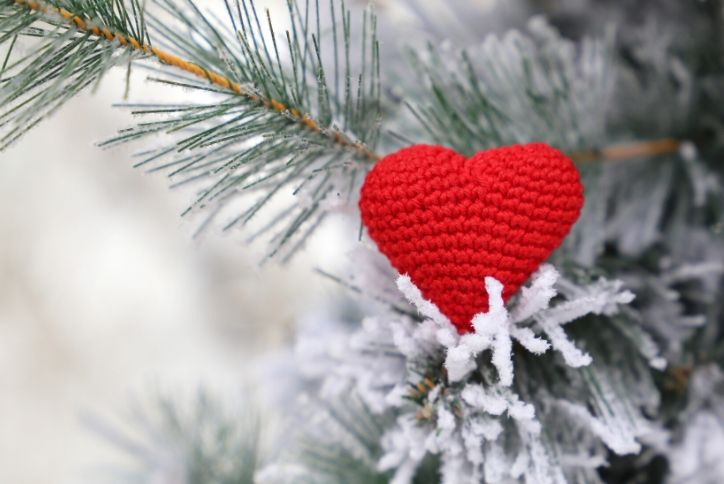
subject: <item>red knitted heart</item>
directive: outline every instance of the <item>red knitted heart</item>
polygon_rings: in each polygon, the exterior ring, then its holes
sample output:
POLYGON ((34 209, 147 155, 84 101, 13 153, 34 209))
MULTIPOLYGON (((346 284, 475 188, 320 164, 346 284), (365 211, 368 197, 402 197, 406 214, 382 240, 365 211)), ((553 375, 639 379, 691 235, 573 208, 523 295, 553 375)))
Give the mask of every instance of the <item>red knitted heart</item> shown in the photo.
POLYGON ((480 152, 469 159, 451 150, 437 146, 418 145, 407 148, 386 157, 377 163, 367 176, 361 191, 360 211, 369 234, 399 273, 409 275, 424 297, 435 303, 461 333, 472 331, 471 320, 475 314, 488 310, 488 298, 484 288, 484 277, 493 276, 504 284, 504 300, 508 300, 539 266, 560 244, 578 217, 583 204, 583 190, 578 173, 572 161, 559 151, 543 143, 534 143, 492 149, 480 152))

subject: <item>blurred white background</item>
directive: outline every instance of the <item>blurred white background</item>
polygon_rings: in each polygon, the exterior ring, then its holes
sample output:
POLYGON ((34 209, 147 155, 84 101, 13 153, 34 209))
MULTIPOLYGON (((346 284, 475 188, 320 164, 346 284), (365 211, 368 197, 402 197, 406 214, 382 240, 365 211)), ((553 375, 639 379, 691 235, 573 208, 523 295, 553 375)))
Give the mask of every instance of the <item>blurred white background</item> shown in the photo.
MULTIPOLYGON (((83 425, 80 416, 86 412, 104 417, 122 413, 133 398, 161 387, 172 391, 193 390, 199 384, 238 392, 253 356, 288 341, 296 317, 334 298, 340 288, 312 274, 314 264, 332 268, 345 256, 334 228, 327 229, 287 268, 271 264, 260 268, 261 249, 243 245, 239 234, 224 237, 214 232, 200 244, 190 237, 196 225, 179 217, 194 193, 170 191, 163 176, 132 169, 131 148, 104 151, 93 145, 134 122, 129 114, 110 105, 122 99, 126 74, 121 68, 104 79, 97 92, 82 94, 0 156, 0 425, 0 484, 93 482, 88 472, 112 457, 114 449, 83 425)), ((132 77, 131 94, 162 101, 186 93, 145 81, 145 74, 138 72, 132 77)))

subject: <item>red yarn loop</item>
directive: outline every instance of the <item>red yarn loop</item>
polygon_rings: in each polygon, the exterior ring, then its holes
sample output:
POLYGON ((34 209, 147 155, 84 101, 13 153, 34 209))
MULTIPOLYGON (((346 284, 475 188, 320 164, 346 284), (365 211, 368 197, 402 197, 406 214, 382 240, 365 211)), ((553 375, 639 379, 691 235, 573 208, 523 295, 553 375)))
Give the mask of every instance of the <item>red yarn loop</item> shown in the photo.
POLYGON ((505 286, 503 296, 506 302, 560 244, 579 216, 583 203, 583 187, 573 162, 561 152, 543 143, 530 143, 481 151, 468 159, 452 150, 439 146, 419 145, 406 148, 380 160, 365 178, 359 205, 363 221, 371 237, 399 273, 409 275, 424 297, 435 303, 461 333, 472 331, 471 320, 474 315, 488 310, 488 297, 484 288, 484 277, 493 276, 505 286))

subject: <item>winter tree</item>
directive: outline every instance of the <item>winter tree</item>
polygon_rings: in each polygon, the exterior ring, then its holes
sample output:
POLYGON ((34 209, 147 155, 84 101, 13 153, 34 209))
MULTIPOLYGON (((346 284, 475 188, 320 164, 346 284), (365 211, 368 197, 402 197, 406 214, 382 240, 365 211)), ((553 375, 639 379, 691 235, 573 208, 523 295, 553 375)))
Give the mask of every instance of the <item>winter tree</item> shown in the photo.
POLYGON ((724 309, 721 299, 724 268, 722 161, 724 149, 724 3, 661 1, 379 1, 368 7, 349 0, 281 0, 286 19, 261 10, 252 0, 0 0, 0 149, 5 149, 78 93, 90 89, 112 68, 145 69, 151 80, 182 91, 184 103, 121 102, 138 117, 136 124, 99 142, 99 149, 131 143, 139 148, 135 166, 167 175, 172 185, 192 185, 197 193, 185 213, 201 230, 266 240, 270 263, 289 261, 332 214, 352 219, 358 241, 346 267, 329 267, 320 259, 317 277, 328 277, 348 289, 348 300, 331 302, 326 318, 299 314, 296 344, 272 367, 293 382, 280 402, 261 402, 267 417, 260 423, 255 412, 228 412, 205 394, 191 406, 165 399, 143 419, 148 441, 127 442, 121 429, 102 429, 139 461, 128 482, 239 483, 469 483, 724 482, 724 309))

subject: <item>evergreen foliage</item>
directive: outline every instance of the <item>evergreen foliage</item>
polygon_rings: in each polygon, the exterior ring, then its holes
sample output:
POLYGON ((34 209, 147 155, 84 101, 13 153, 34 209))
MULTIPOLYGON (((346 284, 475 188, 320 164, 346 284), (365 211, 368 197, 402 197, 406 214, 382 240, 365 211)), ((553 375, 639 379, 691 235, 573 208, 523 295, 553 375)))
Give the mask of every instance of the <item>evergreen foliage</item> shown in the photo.
MULTIPOLYGON (((224 0, 222 17, 206 11, 193 0, 158 0, 148 5, 132 0, 0 0, 0 148, 5 148, 79 92, 94 85, 112 67, 132 63, 150 71, 158 82, 187 89, 189 101, 176 104, 123 104, 143 120, 101 144, 107 146, 158 138, 162 144, 139 153, 137 166, 166 173, 174 184, 198 184, 200 193, 186 213, 201 212, 227 229, 248 223, 278 194, 293 191, 297 202, 267 215, 259 233, 270 233, 269 255, 291 256, 332 210, 354 205, 361 180, 383 150, 411 142, 437 142, 469 154, 487 147, 541 140, 561 148, 578 161, 586 188, 586 205, 579 223, 552 260, 562 275, 553 286, 529 292, 546 304, 513 323, 516 332, 510 365, 490 346, 467 352, 460 378, 450 377, 449 354, 464 344, 445 338, 445 324, 419 300, 410 305, 394 285, 395 275, 385 261, 364 250, 354 253, 353 273, 333 276, 351 290, 369 318, 364 326, 337 321, 326 351, 301 356, 297 376, 313 399, 303 403, 292 393, 294 434, 281 438, 269 466, 257 472, 257 425, 246 420, 216 419, 223 413, 202 399, 197 416, 186 422, 168 400, 161 403, 162 425, 151 424, 150 447, 132 453, 148 465, 132 478, 152 474, 161 458, 152 449, 182 441, 183 482, 251 482, 254 472, 262 482, 463 482, 498 482, 504 478, 530 482, 722 482, 724 472, 701 447, 724 449, 724 309, 722 302, 724 263, 722 160, 724 153, 724 4, 719 0, 684 5, 676 1, 590 2, 576 10, 565 2, 515 1, 501 17, 501 7, 484 12, 464 1, 433 1, 414 6, 420 24, 445 23, 437 32, 410 35, 403 53, 395 48, 400 29, 386 29, 369 10, 361 13, 339 0, 287 0, 289 24, 286 32, 251 0, 224 0), (516 28, 488 35, 472 26, 494 24, 500 17, 516 28), (579 308, 577 320, 551 318, 559 308, 579 308), (637 295, 634 301, 620 299, 624 289, 637 295), (440 31, 455 42, 439 42, 440 31), (642 12, 629 16, 632 3, 642 12), (616 33, 605 20, 618 24, 616 33)), ((312 328, 300 327, 300 339, 317 337, 312 328)))
POLYGON ((131 415, 129 428, 119 428, 95 417, 86 419, 87 424, 126 455, 132 463, 118 466, 109 473, 106 469, 99 478, 101 482, 112 482, 125 483, 156 482, 184 482, 190 484, 216 483, 223 484, 253 484, 255 474, 265 458, 260 414, 247 402, 236 408, 220 403, 205 390, 201 390, 193 399, 182 398, 178 395, 158 395, 150 401, 137 405, 131 415))
POLYGON ((322 31, 319 2, 288 3, 290 29, 282 34, 275 32, 270 14, 259 12, 253 2, 242 0, 225 3, 226 19, 220 21, 191 2, 158 1, 147 13, 137 2, 76 0, 59 2, 3 0, 0 44, 9 43, 2 80, 4 144, 9 144, 79 91, 98 81, 110 67, 135 60, 155 60, 149 68, 162 74, 159 82, 213 95, 205 101, 170 105, 157 104, 127 105, 135 113, 150 118, 100 144, 110 146, 159 135, 166 140, 160 147, 142 152, 136 165, 167 173, 174 184, 200 183, 199 196, 185 213, 203 210, 213 218, 242 191, 260 193, 256 200, 223 224, 226 229, 249 222, 279 191, 289 188, 304 201, 281 209, 261 231, 274 231, 269 253, 273 255, 287 245, 293 253, 326 215, 325 206, 351 200, 366 171, 377 156, 373 150, 380 136, 380 67, 375 15, 366 12, 357 30, 344 3, 329 2, 331 32, 322 31), (38 36, 44 43, 29 56, 14 55, 17 37, 38 36))

